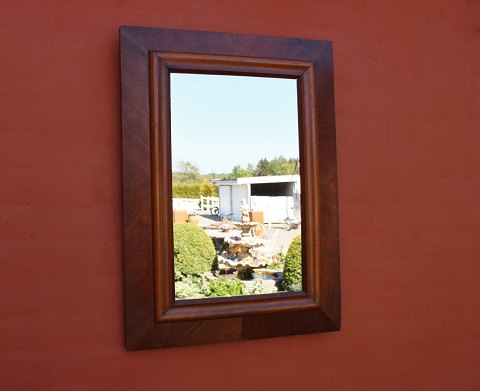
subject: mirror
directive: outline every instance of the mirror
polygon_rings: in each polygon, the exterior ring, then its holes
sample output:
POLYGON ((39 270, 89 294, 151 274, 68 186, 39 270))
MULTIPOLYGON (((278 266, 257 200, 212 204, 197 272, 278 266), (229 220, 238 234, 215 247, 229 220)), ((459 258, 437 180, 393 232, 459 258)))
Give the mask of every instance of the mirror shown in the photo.
MULTIPOLYGON (((340 330, 341 320, 338 212, 333 64, 332 43, 327 41, 256 36, 213 32, 134 27, 127 26, 120 29, 122 116, 123 212, 125 293, 125 338, 127 351, 245 340, 340 330), (269 279, 253 276, 261 269, 275 273, 280 263, 275 256, 280 250, 281 236, 302 231, 302 239, 295 252, 297 285, 292 286, 292 291, 280 291, 275 280, 276 293, 267 293, 259 284, 269 279), (199 235, 188 234, 183 247, 195 244, 194 257, 205 250, 210 253, 207 269, 179 271, 181 246, 174 239, 174 226, 194 228, 199 235), (263 258, 265 264, 239 267, 239 263, 263 258), (178 286, 187 279, 198 280, 200 287, 178 286), (275 216, 277 201, 286 208, 284 215, 275 216), (284 171, 271 170, 272 166, 286 167, 284 171), (273 247, 272 233, 278 234, 273 247)), ((295 243, 287 240, 282 247, 284 282, 289 248, 295 243)), ((198 257, 191 265, 197 266, 198 257)))
POLYGON ((173 232, 174 245, 175 299, 191 299, 251 295, 302 290, 301 263, 302 256, 300 231, 301 217, 301 203, 297 95, 296 79, 185 73, 170 73, 170 80, 173 232))

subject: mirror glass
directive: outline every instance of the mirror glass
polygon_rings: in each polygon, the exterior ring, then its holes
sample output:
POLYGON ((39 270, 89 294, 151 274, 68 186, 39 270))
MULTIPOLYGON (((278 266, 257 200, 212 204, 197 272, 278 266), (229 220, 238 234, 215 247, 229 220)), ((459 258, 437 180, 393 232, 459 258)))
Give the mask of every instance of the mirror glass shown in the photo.
POLYGON ((175 298, 190 299, 276 293, 301 290, 301 199, 297 96, 297 85, 294 79, 182 73, 170 73, 173 219, 175 282, 175 298))

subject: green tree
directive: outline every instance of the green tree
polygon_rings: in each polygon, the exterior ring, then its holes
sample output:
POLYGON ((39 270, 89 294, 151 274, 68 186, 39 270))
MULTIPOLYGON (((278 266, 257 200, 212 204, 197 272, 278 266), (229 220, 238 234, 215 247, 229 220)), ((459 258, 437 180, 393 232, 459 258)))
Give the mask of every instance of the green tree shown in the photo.
POLYGON ((281 155, 274 158, 270 161, 265 158, 259 160, 255 169, 254 175, 258 176, 277 175, 291 175, 299 173, 298 166, 298 159, 291 158, 287 159, 281 155))
POLYGON ((282 156, 278 156, 271 160, 268 165, 269 167, 269 172, 273 175, 283 175, 288 174, 287 169, 288 169, 287 164, 287 160, 282 156))
POLYGON ((198 166, 191 162, 187 161, 180 161, 177 166, 176 171, 173 172, 173 181, 183 183, 192 182, 196 182, 200 175, 198 166))
POLYGON ((246 169, 241 167, 240 165, 236 165, 233 169, 231 175, 232 178, 236 178, 247 177, 253 176, 254 172, 253 168, 252 170, 252 165, 249 165, 246 169))
POLYGON ((265 158, 259 160, 256 166, 255 172, 255 176, 266 176, 271 175, 269 165, 269 161, 265 158))
POLYGON ((282 156, 277 156, 273 160, 269 162, 269 170, 272 174, 270 175, 292 175, 297 173, 297 159, 291 159, 293 158, 287 159, 282 156))

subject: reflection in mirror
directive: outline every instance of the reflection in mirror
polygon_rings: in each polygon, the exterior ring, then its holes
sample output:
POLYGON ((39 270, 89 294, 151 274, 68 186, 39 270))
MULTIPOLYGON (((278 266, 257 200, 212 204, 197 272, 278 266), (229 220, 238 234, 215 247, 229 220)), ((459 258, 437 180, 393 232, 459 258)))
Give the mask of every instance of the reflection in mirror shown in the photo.
POLYGON ((171 99, 172 187, 173 200, 175 291, 176 299, 186 299, 249 295, 302 290, 301 263, 302 258, 300 233, 301 211, 297 95, 296 80, 277 78, 177 73, 170 73, 171 99))

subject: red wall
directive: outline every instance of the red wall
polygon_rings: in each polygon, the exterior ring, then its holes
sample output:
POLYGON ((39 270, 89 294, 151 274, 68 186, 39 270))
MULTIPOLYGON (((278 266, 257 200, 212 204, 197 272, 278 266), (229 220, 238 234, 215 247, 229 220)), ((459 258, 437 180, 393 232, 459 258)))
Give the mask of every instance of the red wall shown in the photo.
POLYGON ((0 185, 0 388, 6 390, 480 390, 480 326, 480 152, 480 4, 473 0, 402 1, 368 0, 307 0, 245 1, 194 0, 6 1, 0 4, 0 110, 1 116, 0 185), (120 129, 118 26, 141 25, 333 40, 334 46, 340 202, 343 327, 342 332, 237 343, 127 353, 123 346, 120 129))

